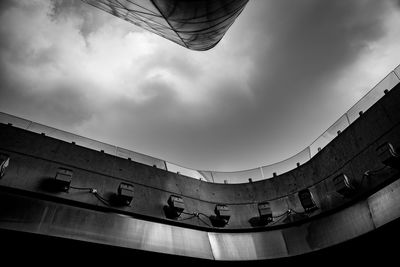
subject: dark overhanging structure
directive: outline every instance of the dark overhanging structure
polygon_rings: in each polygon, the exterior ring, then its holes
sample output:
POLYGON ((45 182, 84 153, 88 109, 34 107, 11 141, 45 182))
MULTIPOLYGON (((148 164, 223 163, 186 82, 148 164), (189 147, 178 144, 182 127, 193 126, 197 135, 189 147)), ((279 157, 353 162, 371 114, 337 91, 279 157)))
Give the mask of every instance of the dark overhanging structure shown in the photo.
POLYGON ((191 50, 203 51, 208 50, 216 46, 239 15, 247 4, 248 0, 81 0, 100 9, 165 38, 191 50))

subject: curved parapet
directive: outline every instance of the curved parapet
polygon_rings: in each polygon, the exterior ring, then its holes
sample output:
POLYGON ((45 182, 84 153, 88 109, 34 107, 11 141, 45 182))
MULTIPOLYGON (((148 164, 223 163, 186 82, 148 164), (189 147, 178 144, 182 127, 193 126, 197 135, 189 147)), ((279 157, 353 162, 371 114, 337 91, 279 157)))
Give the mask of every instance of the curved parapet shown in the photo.
POLYGON ((248 0, 215 0, 211 1, 207 0, 171 0, 167 1, 161 0, 147 0, 143 1, 131 0, 81 0, 98 8, 156 34, 187 48, 193 50, 202 51, 211 49, 219 42, 247 4, 248 0))
POLYGON ((98 151, 69 142, 50 137, 38 130, 30 131, 0 123, 0 147, 2 174, 0 181, 0 229, 85 241, 142 251, 148 251, 201 259, 221 261, 244 261, 283 258, 306 254, 330 247, 372 232, 400 216, 400 162, 399 158, 400 138, 400 85, 397 85, 366 111, 307 162, 290 171, 269 179, 239 184, 220 184, 201 181, 168 171, 157 163, 151 166, 107 153, 116 147, 106 147, 98 151))

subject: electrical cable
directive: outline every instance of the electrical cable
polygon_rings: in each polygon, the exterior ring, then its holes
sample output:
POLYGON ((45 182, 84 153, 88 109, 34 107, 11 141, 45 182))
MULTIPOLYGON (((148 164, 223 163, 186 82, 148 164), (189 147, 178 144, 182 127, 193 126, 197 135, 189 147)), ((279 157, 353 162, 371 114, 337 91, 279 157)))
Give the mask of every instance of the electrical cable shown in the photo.
POLYGON ((273 219, 282 217, 283 216, 285 215, 290 211, 289 210, 285 211, 285 212, 281 214, 276 216, 272 216, 273 219))
POLYGON ((93 193, 94 196, 104 204, 107 206, 111 206, 108 200, 107 200, 99 194, 97 193, 97 189, 96 191, 90 193, 93 193))
POLYGON ((205 216, 203 217, 209 218, 209 216, 203 213, 199 212, 196 214, 201 215, 205 216))
POLYGON ((70 188, 78 190, 85 190, 90 191, 95 190, 93 188, 85 187, 80 187, 70 186, 70 188))
POLYGON ((292 209, 290 209, 290 212, 294 212, 295 214, 302 215, 307 215, 307 212, 298 212, 292 209))
POLYGON ((282 221, 284 217, 286 219, 287 217, 290 213, 289 209, 288 211, 287 211, 283 214, 281 215, 286 215, 285 217, 281 216, 281 218, 273 222, 268 225, 269 226, 275 225, 277 223, 282 221))
POLYGON ((377 174, 378 173, 382 171, 388 167, 387 165, 386 165, 382 167, 374 170, 368 170, 365 172, 364 173, 360 182, 360 185, 363 185, 364 181, 365 178, 371 175, 377 174))
POLYGON ((98 193, 97 189, 88 187, 79 187, 71 186, 69 187, 76 190, 89 191, 89 193, 91 193, 99 200, 104 204, 107 206, 111 206, 109 201, 102 196, 98 193))
POLYGON ((200 214, 201 215, 209 219, 208 215, 205 214, 200 212, 196 212, 190 213, 183 211, 182 210, 181 214, 191 215, 191 217, 190 217, 179 219, 181 221, 195 218, 196 217, 203 223, 209 227, 211 227, 211 225, 202 219, 200 218, 200 214))
MULTIPOLYGON (((199 220, 209 227, 211 227, 211 225, 206 222, 198 216, 197 215, 198 220, 199 220)), ((207 218, 208 218, 208 217, 207 216, 207 218)))
POLYGON ((373 174, 378 173, 387 168, 389 167, 386 165, 382 167, 374 170, 369 170, 364 173, 373 174))
POLYGON ((190 213, 183 211, 179 213, 178 218, 181 214, 190 215, 189 217, 183 218, 179 218, 177 219, 181 221, 191 219, 195 217, 196 217, 196 213, 190 213))
POLYGON ((209 227, 213 227, 211 225, 202 219, 200 218, 200 214, 201 215, 207 218, 208 220, 209 218, 209 216, 203 213, 199 212, 195 213, 195 214, 198 219, 199 220, 203 223, 209 227))
POLYGON ((182 221, 192 219, 198 216, 195 215, 193 213, 192 216, 184 218, 177 219, 180 221, 182 221))

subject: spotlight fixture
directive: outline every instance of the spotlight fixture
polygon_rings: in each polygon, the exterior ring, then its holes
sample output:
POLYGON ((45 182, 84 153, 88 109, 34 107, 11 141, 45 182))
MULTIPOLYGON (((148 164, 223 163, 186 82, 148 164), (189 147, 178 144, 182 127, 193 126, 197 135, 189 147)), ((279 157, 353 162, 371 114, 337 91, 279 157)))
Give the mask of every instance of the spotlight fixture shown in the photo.
POLYGON ((310 213, 314 211, 318 208, 315 203, 313 199, 312 195, 308 188, 305 189, 298 192, 298 196, 303 207, 306 213, 310 213))
POLYGON ((178 218, 184 210, 185 209, 185 205, 183 200, 182 197, 175 195, 170 195, 170 196, 167 202, 168 204, 169 210, 169 214, 171 218, 178 218))
POLYGON ((355 189, 354 187, 349 180, 349 179, 344 173, 340 174, 334 178, 333 179, 333 183, 337 192, 345 197, 350 197, 355 194, 355 189))
POLYGON ((392 144, 388 142, 386 142, 378 147, 376 150, 379 158, 382 163, 386 165, 396 169, 400 169, 400 156, 395 150, 392 144))
POLYGON ((0 178, 2 178, 4 176, 6 169, 9 165, 10 158, 9 155, 1 153, 0 154, 0 178))
POLYGON ((260 223, 264 224, 264 225, 269 223, 273 221, 273 217, 271 208, 269 202, 265 201, 267 202, 262 202, 258 203, 258 209, 260 217, 260 223))
POLYGON ((58 191, 68 192, 70 187, 71 181, 72 181, 73 171, 70 169, 59 167, 55 177, 54 186, 55 184, 55 189, 58 191))
POLYGON ((231 214, 229 207, 227 205, 217 204, 215 207, 214 211, 216 215, 216 219, 222 226, 226 225, 229 221, 231 214))
POLYGON ((133 198, 134 190, 134 186, 131 184, 123 182, 121 182, 118 188, 117 192, 117 196, 120 203, 124 205, 128 206, 130 205, 133 198))

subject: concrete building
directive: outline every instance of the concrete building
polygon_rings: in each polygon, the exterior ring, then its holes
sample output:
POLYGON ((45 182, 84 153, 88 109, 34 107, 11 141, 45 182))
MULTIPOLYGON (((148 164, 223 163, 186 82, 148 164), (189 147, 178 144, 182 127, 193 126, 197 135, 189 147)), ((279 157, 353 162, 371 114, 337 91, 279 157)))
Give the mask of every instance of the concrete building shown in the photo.
POLYGON ((73 135, 5 114, 1 114, 0 135, 1 168, 0 191, 1 257, 11 259, 16 263, 55 264, 49 257, 54 257, 62 263, 85 262, 95 264, 111 259, 116 263, 124 261, 132 264, 140 261, 149 264, 160 262, 164 265, 189 264, 233 265, 302 264, 320 265, 328 262, 338 264, 377 260, 381 262, 397 259, 395 242, 399 239, 400 194, 399 167, 400 133, 400 89, 398 74, 395 69, 380 85, 393 78, 390 87, 377 86, 369 93, 379 98, 368 106, 362 101, 345 114, 350 123, 341 129, 335 124, 332 129, 338 129, 330 141, 307 161, 284 173, 278 173, 271 178, 235 184, 215 183, 169 171, 163 161, 73 135), (358 116, 348 119, 353 112, 358 116), (10 256, 17 251, 18 257, 10 256))

